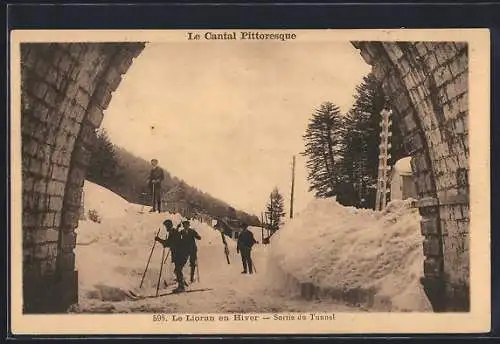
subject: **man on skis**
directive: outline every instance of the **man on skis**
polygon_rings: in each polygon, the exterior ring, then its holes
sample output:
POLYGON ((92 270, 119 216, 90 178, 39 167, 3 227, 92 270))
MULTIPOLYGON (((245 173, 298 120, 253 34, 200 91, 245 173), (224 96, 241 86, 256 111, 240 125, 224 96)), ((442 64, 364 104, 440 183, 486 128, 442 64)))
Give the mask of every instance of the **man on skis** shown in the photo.
POLYGON ((190 226, 190 221, 186 219, 186 220, 182 221, 183 228, 181 232, 182 237, 186 244, 186 248, 187 254, 189 258, 190 268, 190 282, 192 283, 194 280, 194 275, 197 264, 197 249, 196 240, 201 240, 201 236, 193 229, 190 226))
POLYGON ((248 230, 248 225, 243 223, 242 227, 242 231, 239 235, 237 243, 237 253, 241 253, 242 261, 243 265, 243 269, 242 273, 244 274, 248 273, 253 274, 253 263, 251 257, 251 250, 254 244, 257 243, 253 235, 253 233, 248 230))
POLYGON ((173 292, 177 293, 185 290, 185 282, 183 273, 183 269, 188 260, 190 261, 191 273, 191 283, 194 279, 194 274, 197 262, 197 249, 195 239, 200 241, 201 237, 194 229, 190 228, 190 222, 187 220, 182 221, 183 229, 179 231, 178 228, 174 228, 171 220, 168 219, 163 222, 169 236, 164 240, 155 236, 155 240, 161 243, 165 247, 169 247, 171 251, 172 260, 175 266, 174 271, 178 285, 178 286, 173 292))
POLYGON ((157 210, 161 213, 161 184, 164 179, 164 174, 163 169, 158 166, 158 159, 152 159, 151 162, 152 168, 150 172, 148 179, 148 183, 151 190, 153 206, 150 212, 154 212, 157 210))
POLYGON ((174 228, 171 220, 167 218, 163 223, 167 232, 166 240, 160 238, 156 235, 155 240, 161 243, 165 247, 170 247, 172 261, 175 266, 174 271, 178 285, 174 292, 180 292, 184 291, 185 287, 183 272, 183 269, 187 261, 188 256, 186 246, 181 234, 178 230, 179 226, 176 228, 174 228))

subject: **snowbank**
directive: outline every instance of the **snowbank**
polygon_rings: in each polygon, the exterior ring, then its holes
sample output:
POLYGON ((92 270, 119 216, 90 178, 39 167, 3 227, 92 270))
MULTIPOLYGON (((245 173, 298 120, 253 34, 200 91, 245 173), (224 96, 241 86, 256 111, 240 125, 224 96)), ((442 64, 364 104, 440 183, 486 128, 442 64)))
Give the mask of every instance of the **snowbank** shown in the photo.
POLYGON ((409 207, 411 200, 391 202, 384 211, 379 213, 369 210, 343 206, 330 199, 316 199, 308 207, 273 236, 270 247, 269 272, 273 284, 292 284, 297 289, 309 284, 316 290, 315 295, 325 295, 377 311, 430 311, 431 307, 419 283, 419 278, 423 273, 422 237, 419 226, 420 217, 417 210, 409 207), (283 283, 283 278, 287 278, 287 282, 283 283))
POLYGON ((136 212, 141 210, 142 206, 130 203, 122 197, 99 185, 88 181, 85 181, 83 189, 84 193, 84 209, 87 217, 89 209, 97 211, 98 215, 104 220, 112 218, 122 217, 123 216, 130 212, 136 212))

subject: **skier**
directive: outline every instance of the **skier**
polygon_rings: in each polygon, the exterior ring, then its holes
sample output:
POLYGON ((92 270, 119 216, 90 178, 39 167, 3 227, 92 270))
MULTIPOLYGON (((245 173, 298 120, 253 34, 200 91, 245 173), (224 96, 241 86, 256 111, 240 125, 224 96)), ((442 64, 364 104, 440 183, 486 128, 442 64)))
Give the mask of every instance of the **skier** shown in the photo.
POLYGON ((169 247, 171 251, 171 259, 175 266, 174 271, 178 285, 179 286, 172 291, 175 293, 181 292, 185 290, 185 286, 183 273, 183 269, 187 261, 188 256, 185 241, 183 239, 181 234, 178 230, 179 226, 176 228, 174 228, 171 220, 167 218, 163 223, 167 232, 167 236, 165 240, 160 238, 156 235, 155 240, 161 243, 165 247, 169 247))
POLYGON ((186 220, 182 221, 183 228, 181 231, 181 235, 185 244, 186 249, 189 260, 190 266, 190 282, 192 283, 194 280, 194 275, 197 263, 197 249, 196 240, 201 240, 201 237, 194 229, 190 228, 190 221, 186 219, 186 220))
POLYGON ((239 235, 237 243, 237 253, 241 253, 243 268, 242 274, 247 274, 247 270, 251 275, 253 272, 253 263, 251 257, 251 250, 254 244, 257 243, 253 235, 253 233, 248 230, 248 225, 243 223, 242 227, 242 231, 239 235))
POLYGON ((151 190, 153 206, 150 212, 155 212, 157 208, 160 213, 161 211, 161 184, 164 179, 164 174, 163 169, 158 166, 158 159, 152 159, 151 162, 152 168, 149 175, 148 179, 148 183, 151 190))

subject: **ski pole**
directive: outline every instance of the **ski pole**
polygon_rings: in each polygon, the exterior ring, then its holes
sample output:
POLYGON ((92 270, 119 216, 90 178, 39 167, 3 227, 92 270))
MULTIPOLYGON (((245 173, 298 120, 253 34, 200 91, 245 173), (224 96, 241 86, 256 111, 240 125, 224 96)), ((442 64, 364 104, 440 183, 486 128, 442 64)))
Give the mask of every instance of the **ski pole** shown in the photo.
POLYGON ((147 270, 153 253, 156 243, 156 238, 158 235, 160 231, 160 228, 159 228, 156 234, 154 242, 148 259, 146 267, 143 274, 139 288, 143 288, 142 287, 147 270))
POLYGON ((153 211, 155 207, 155 185, 156 184, 152 183, 152 207, 153 211))
POLYGON ((251 266, 254 272, 257 273, 257 270, 256 270, 254 262, 251 255, 251 249, 249 253, 249 257, 251 265, 251 266))
POLYGON ((196 265, 197 279, 199 283, 200 281, 199 272, 199 268, 198 261, 196 258, 196 265))
POLYGON ((161 264, 159 274, 157 285, 156 292, 156 296, 158 296, 159 288, 162 274, 163 266, 165 255, 165 248, 164 246, 162 253, 161 264))

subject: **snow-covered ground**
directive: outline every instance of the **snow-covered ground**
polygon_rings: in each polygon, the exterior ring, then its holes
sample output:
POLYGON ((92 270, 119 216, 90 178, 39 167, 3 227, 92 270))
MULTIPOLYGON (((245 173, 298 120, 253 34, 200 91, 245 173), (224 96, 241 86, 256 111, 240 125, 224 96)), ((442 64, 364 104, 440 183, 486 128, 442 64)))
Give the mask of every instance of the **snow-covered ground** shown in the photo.
MULTIPOLYGON (((97 185, 86 181, 84 186, 85 196, 85 211, 95 209, 101 218, 101 223, 94 223, 88 219, 80 222, 77 231, 76 263, 79 274, 79 304, 71 311, 78 312, 266 312, 291 311, 315 311, 326 310, 330 311, 355 310, 341 304, 323 301, 311 302, 289 294, 267 282, 269 278, 267 267, 268 248, 260 244, 252 251, 257 274, 251 275, 241 275, 242 268, 240 256, 236 254, 236 246, 234 241, 228 238, 231 264, 227 265, 220 233, 207 225, 192 220, 192 227, 196 229, 203 239, 198 242, 199 280, 192 285, 192 289, 209 288, 213 290, 132 301, 127 294, 128 290, 150 295, 155 294, 163 249, 160 244, 156 244, 142 289, 138 289, 153 243, 153 239, 165 218, 171 218, 175 226, 182 218, 178 215, 149 213, 147 208, 141 213, 141 206, 131 204, 120 197, 97 185)), ((162 284, 165 279, 170 287, 174 285, 173 265, 169 259, 163 271, 162 284)), ((260 233, 254 228, 256 239, 260 241, 260 233)), ((189 277, 189 268, 187 264, 184 274, 189 277)), ((159 236, 166 236, 162 228, 159 236)))
POLYGON ((410 200, 392 202, 381 212, 342 206, 331 199, 316 199, 307 208, 272 237, 270 246, 269 271, 275 271, 269 276, 279 276, 277 280, 270 282, 276 284, 283 283, 283 274, 296 283, 310 283, 319 288, 322 294, 360 306, 371 311, 431 311, 431 307, 419 282, 419 278, 423 275, 422 237, 420 231, 420 217, 417 209, 410 208, 410 200))
POLYGON ((84 199, 85 211, 91 210, 95 210, 101 217, 105 217, 106 219, 119 218, 131 213, 136 213, 143 208, 141 205, 133 204, 126 201, 125 199, 109 190, 89 181, 85 181, 84 188, 84 199))
MULTIPOLYGON (((155 294, 163 249, 160 244, 156 244, 142 289, 139 285, 158 229, 161 237, 166 236, 161 225, 166 218, 171 218, 176 226, 181 220, 180 215, 149 213, 149 208, 132 204, 104 188, 86 181, 84 186, 85 194, 85 211, 96 210, 101 218, 100 224, 88 220, 80 221, 77 231, 76 263, 79 274, 79 304, 71 310, 77 312, 202 312, 357 311, 431 311, 430 306, 418 281, 423 266, 422 241, 417 210, 409 208, 409 201, 394 201, 382 212, 344 207, 332 200, 317 199, 272 237, 270 245, 257 244, 252 253, 257 273, 253 275, 243 275, 240 256, 236 254, 236 242, 228 238, 231 264, 227 265, 220 233, 208 225, 192 220, 192 225, 203 238, 198 242, 199 280, 189 288, 208 288, 212 290, 131 301, 127 290, 150 296, 155 294), (309 283, 317 288, 316 297, 308 301, 302 297, 304 285, 309 283)), ((160 294, 165 292, 164 279, 170 288, 174 286, 173 265, 169 259, 162 273, 160 294)), ((257 240, 261 242, 261 228, 252 229, 257 240)), ((183 273, 189 277, 189 264, 183 273)))

